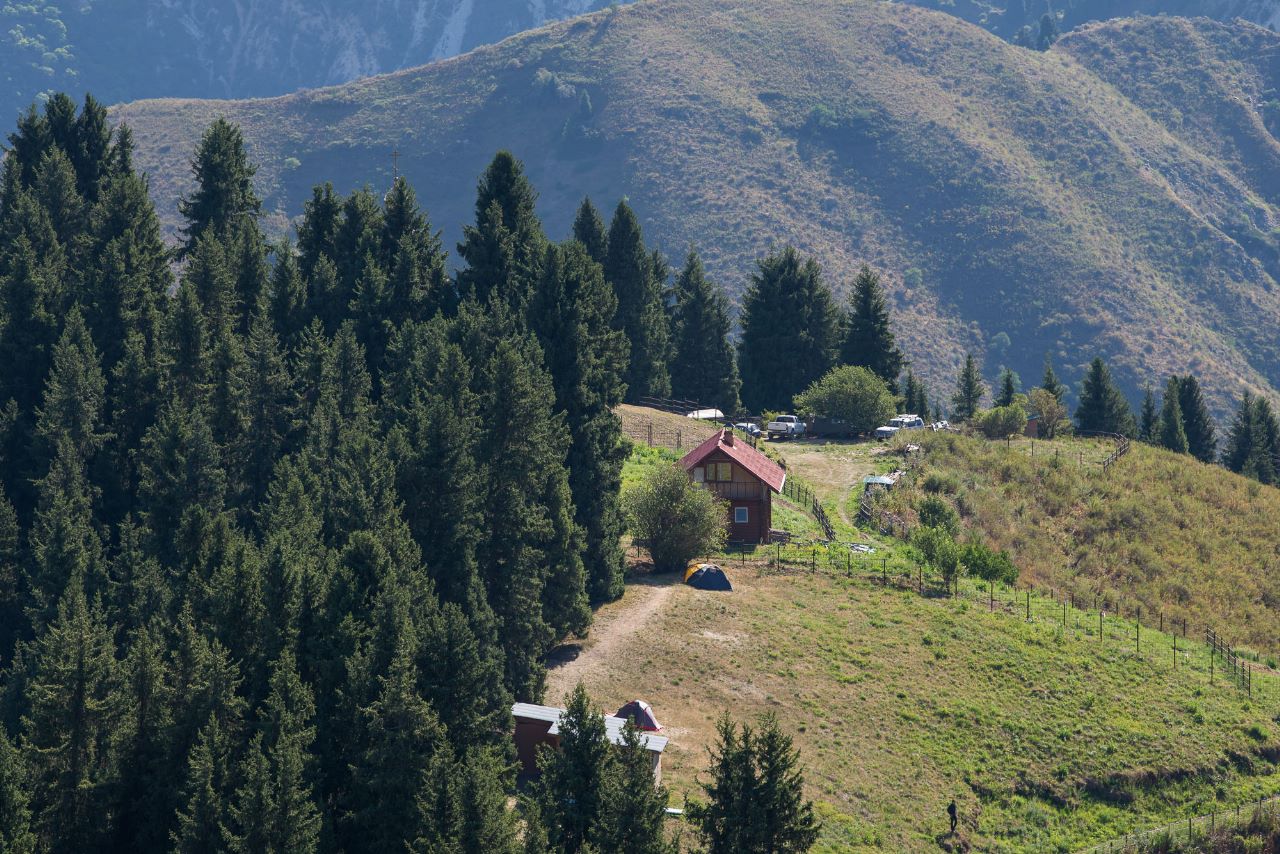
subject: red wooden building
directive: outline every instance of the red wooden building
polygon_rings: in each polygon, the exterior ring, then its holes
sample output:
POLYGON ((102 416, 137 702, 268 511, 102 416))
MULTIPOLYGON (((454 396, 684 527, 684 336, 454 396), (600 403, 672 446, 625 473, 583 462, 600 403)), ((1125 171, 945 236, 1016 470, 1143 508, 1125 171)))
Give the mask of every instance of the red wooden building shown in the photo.
POLYGON ((767 542, 771 525, 771 495, 782 491, 787 474, 783 468, 727 428, 711 437, 681 459, 680 464, 688 472, 693 481, 712 491, 728 503, 727 537, 732 542, 758 543, 767 542))

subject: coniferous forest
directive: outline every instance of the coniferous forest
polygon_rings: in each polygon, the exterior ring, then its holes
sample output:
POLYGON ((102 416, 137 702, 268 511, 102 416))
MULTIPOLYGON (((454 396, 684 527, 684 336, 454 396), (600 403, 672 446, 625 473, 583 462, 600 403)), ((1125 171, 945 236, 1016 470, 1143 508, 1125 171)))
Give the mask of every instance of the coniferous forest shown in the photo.
MULTIPOLYGON (((440 240, 404 179, 380 197, 368 188, 343 197, 324 185, 306 203, 295 243, 268 244, 240 131, 222 120, 210 125, 192 159, 195 188, 180 204, 186 223, 180 247, 166 247, 126 126, 112 129, 100 104, 57 97, 24 115, 11 137, 0 193, 0 474, 0 850, 499 851, 515 847, 510 702, 543 699, 544 655, 561 638, 588 629, 592 606, 622 594, 620 473, 625 447, 615 414, 630 380, 653 392, 669 391, 664 338, 633 347, 627 332, 664 309, 655 265, 625 204, 608 232, 587 204, 576 241, 549 241, 534 213, 535 194, 513 157, 499 153, 482 177, 453 278, 440 240), (633 283, 623 311, 601 268, 633 283)), ((683 281, 698 294, 698 324, 724 312, 692 259, 683 281)), ((537 846, 536 809, 519 837, 537 846)), ((651 791, 642 805, 650 817, 664 806, 651 791)), ((737 378, 723 378, 736 403, 737 378)))

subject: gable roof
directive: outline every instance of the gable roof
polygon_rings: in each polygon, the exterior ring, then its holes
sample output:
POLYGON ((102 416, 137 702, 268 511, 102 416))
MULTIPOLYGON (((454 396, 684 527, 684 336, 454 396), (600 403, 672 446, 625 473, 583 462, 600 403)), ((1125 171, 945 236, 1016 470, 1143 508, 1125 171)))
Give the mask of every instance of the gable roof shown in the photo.
MULTIPOLYGON (((524 703, 514 703, 512 707, 513 718, 542 721, 551 724, 548 735, 559 735, 559 723, 565 710, 560 708, 524 703)), ((606 729, 606 736, 612 744, 621 745, 623 741, 623 731, 627 720, 616 716, 603 716, 606 729)), ((657 753, 663 752, 669 741, 667 737, 648 732, 640 731, 640 744, 650 751, 657 753)))
POLYGON ((720 451, 768 486, 775 492, 782 492, 785 482, 787 472, 783 468, 746 442, 733 436, 732 431, 726 427, 709 438, 682 458, 679 463, 687 472, 701 463, 714 452, 720 451))

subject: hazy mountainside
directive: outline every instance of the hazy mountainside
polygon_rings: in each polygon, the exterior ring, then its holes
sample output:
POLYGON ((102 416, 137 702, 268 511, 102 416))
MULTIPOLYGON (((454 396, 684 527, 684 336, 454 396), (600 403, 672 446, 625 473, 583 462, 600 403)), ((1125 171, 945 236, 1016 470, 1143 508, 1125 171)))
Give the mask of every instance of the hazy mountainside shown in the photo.
POLYGON ((1052 0, 918 0, 909 0, 915 4, 947 12, 984 27, 1006 38, 1010 38, 1024 25, 1035 26, 1046 11, 1058 14, 1060 27, 1065 31, 1087 22, 1136 15, 1204 16, 1227 22, 1239 18, 1249 22, 1271 26, 1280 25, 1280 3, 1275 0, 1052 0))
POLYGON ((319 4, 292 0, 119 0, 109 3, 98 0, 46 0, 40 3, 0 0, 0 113, 6 122, 44 91, 90 91, 108 103, 152 97, 256 97, 282 94, 301 88, 335 84, 451 56, 526 29, 603 6, 603 0, 379 0, 369 3, 347 0, 319 4))
POLYGON ((693 240, 716 277, 740 295, 755 259, 785 240, 818 257, 841 289, 864 260, 887 270, 904 345, 937 392, 947 391, 966 348, 986 355, 988 375, 1003 361, 1032 381, 1049 350, 1073 382, 1094 354, 1106 354, 1129 393, 1176 370, 1199 372, 1219 414, 1245 386, 1273 394, 1280 383, 1279 301, 1273 159, 1247 154, 1244 145, 1277 150, 1262 120, 1266 102, 1234 94, 1275 89, 1275 72, 1256 55, 1280 48, 1280 38, 1254 25, 1148 18, 1087 28, 1047 54, 1024 50, 947 15, 898 4, 814 2, 785 17, 764 1, 669 0, 622 7, 520 36, 443 63, 324 90, 250 102, 164 100, 127 105, 116 112, 137 134, 138 155, 169 224, 177 196, 188 188, 188 158, 204 125, 218 114, 243 124, 268 208, 293 217, 316 182, 332 180, 341 188, 389 185, 393 147, 450 244, 468 219, 474 181, 495 149, 509 147, 527 162, 550 233, 566 234, 576 204, 585 193, 606 205, 626 194, 659 245, 676 256, 693 240), (1143 74, 1155 91, 1177 82, 1179 109, 1237 114, 1235 124, 1182 113, 1176 125, 1153 100, 1133 99, 1108 81, 1143 74), (1156 56, 1147 43, 1168 29, 1200 47, 1156 56))
MULTIPOLYGON (((44 92, 91 90, 107 103, 158 97, 246 98, 279 95, 302 88, 332 85, 450 57, 519 32, 607 5, 607 0, 380 0, 368 4, 344 0, 319 4, 288 0, 118 0, 109 4, 98 0, 0 0, 0 114, 6 122, 44 92)), ((1280 23, 1280 0, 1068 0, 1052 3, 1064 30, 1091 20, 1137 14, 1203 15, 1227 21, 1236 17, 1262 24, 1280 23)), ((1050 4, 1041 0, 907 0, 960 17, 1009 38, 1024 24, 1035 25, 1050 4)))

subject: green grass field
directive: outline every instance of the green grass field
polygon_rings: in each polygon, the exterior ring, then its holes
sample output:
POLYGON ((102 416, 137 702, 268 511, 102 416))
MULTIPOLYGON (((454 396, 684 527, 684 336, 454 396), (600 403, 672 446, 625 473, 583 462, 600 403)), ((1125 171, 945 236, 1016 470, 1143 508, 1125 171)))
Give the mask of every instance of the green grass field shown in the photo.
MULTIPOLYGON (((730 595, 643 584, 600 612, 601 631, 639 609, 647 613, 625 655, 616 644, 595 661, 573 672, 606 707, 640 695, 653 704, 672 739, 663 770, 675 803, 694 790, 717 715, 726 709, 741 720, 771 710, 795 736, 824 825, 821 851, 932 851, 947 843, 945 805, 954 796, 960 806, 962 843, 980 851, 1071 851, 1191 815, 1247 804, 1280 791, 1280 682, 1272 675, 1256 674, 1252 698, 1223 673, 1193 633, 1163 632, 1107 610, 1100 635, 1091 601, 1071 608, 1039 585, 1027 608, 1027 588, 994 590, 965 579, 956 598, 943 596, 937 582, 921 572, 908 545, 839 524, 841 533, 874 544, 877 553, 854 559, 844 547, 761 548, 718 556, 736 586, 730 595)), ((894 465, 878 445, 791 444, 777 449, 834 514, 857 472, 894 465)), ((971 488, 961 467, 962 453, 1007 455, 1006 463, 1021 471, 1023 451, 956 438, 931 445, 920 480, 933 471, 971 488)), ((1130 460, 1138 472, 1162 464, 1181 470, 1188 464, 1138 449, 1130 460)), ((1087 455, 1080 476, 1107 449, 1077 442, 1061 446, 1087 455)), ((627 468, 634 473, 654 452, 635 453, 627 468)))

